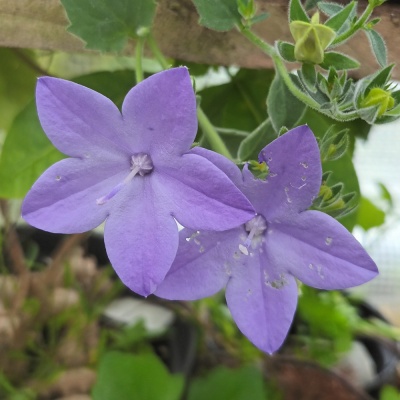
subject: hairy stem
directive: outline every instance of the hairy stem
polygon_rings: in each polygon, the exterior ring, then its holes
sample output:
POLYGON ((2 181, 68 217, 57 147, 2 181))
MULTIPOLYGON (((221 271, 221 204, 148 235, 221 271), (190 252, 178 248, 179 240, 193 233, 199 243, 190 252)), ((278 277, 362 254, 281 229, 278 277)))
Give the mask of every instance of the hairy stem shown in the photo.
POLYGON ((142 66, 143 52, 144 45, 145 41, 144 38, 138 38, 136 43, 135 56, 135 70, 136 82, 137 84, 141 82, 144 78, 142 66))

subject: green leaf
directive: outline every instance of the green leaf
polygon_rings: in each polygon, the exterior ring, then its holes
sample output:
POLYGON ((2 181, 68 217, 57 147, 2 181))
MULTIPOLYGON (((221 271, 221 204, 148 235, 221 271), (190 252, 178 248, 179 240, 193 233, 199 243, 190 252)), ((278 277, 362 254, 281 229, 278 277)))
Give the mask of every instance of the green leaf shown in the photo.
MULTIPOLYGON (((50 166, 64 157, 51 143, 43 131, 38 119, 35 105, 33 100, 16 118, 6 137, 0 159, 0 197, 11 198, 22 198, 40 175, 50 166)), ((134 76, 131 71, 96 73, 74 79, 74 81, 99 92, 108 97, 120 107, 128 90, 133 86, 134 76)))
POLYGON ((152 0, 95 0, 60 0, 66 11, 71 24, 67 30, 76 35, 86 42, 86 48, 104 51, 121 51, 126 45, 128 38, 136 38, 141 31, 151 28, 155 12, 156 3, 152 0))
MULTIPOLYGON (((201 103, 202 108, 209 118, 213 125, 219 128, 228 128, 241 131, 251 132, 259 126, 267 117, 267 112, 265 102, 265 97, 273 77, 273 70, 250 70, 242 69, 232 78, 231 82, 217 86, 207 88, 199 92, 202 98, 201 103)), ((236 154, 239 146, 243 138, 237 135, 228 136, 224 134, 224 140, 228 146, 232 154, 236 154)), ((207 147, 207 143, 201 144, 207 147)))
POLYGON ((385 67, 387 64, 387 50, 386 45, 383 38, 382 37, 379 33, 372 29, 371 30, 367 30, 365 31, 367 36, 369 40, 374 54, 380 66, 385 67))
POLYGON ((393 198, 390 192, 385 185, 381 182, 379 182, 378 185, 380 189, 381 193, 381 198, 385 200, 388 204, 390 209, 392 209, 394 205, 393 198))
POLYGON ((331 51, 325 53, 324 59, 320 66, 327 70, 331 67, 333 67, 339 70, 355 69, 360 67, 359 62, 341 53, 331 51))
POLYGON ((314 65, 309 63, 303 63, 300 70, 298 72, 301 79, 301 80, 305 86, 310 92, 315 93, 317 90, 316 84, 317 82, 317 77, 314 65))
POLYGON ((207 28, 219 31, 228 31, 234 28, 236 24, 241 23, 241 16, 238 10, 237 0, 220 0, 216 1, 212 0, 193 0, 200 17, 199 23, 207 28))
POLYGON ((361 197, 358 213, 357 224, 361 226, 364 230, 368 230, 374 227, 381 226, 385 221, 385 212, 379 208, 368 199, 364 197, 361 197))
POLYGON ((98 368, 97 380, 92 392, 93 400, 108 400, 112 399, 125 400, 179 400, 183 389, 183 378, 178 375, 171 375, 159 359, 154 354, 134 355, 117 352, 109 352, 102 357, 98 368))
POLYGON ((238 159, 242 161, 246 161, 252 159, 257 159, 260 151, 268 144, 273 140, 277 138, 277 135, 275 131, 269 118, 268 118, 258 127, 245 138, 240 144, 238 151, 238 159))
POLYGON ((0 159, 0 197, 9 198, 23 198, 33 183, 46 168, 65 157, 59 151, 55 149, 44 133, 38 119, 35 104, 33 100, 16 118, 7 136, 3 146, 3 150, 0 159))
POLYGON ((310 22, 310 19, 304 9, 302 5, 300 0, 291 0, 289 6, 289 22, 296 21, 310 22))
POLYGON ((317 5, 320 11, 321 11, 329 17, 331 17, 338 13, 342 11, 344 7, 341 5, 334 3, 320 1, 317 5))
POLYGON ((205 378, 196 379, 189 388, 188 400, 249 400, 265 400, 266 397, 261 370, 252 366, 248 366, 235 370, 228 369, 225 367, 220 367, 214 370, 205 378))
POLYGON ((277 48, 282 58, 290 62, 296 62, 296 59, 294 55, 294 51, 295 47, 293 44, 286 42, 278 41, 277 44, 277 48))
POLYGON ((388 386, 384 386, 380 393, 380 400, 400 400, 400 393, 395 387, 386 385, 388 386))
POLYGON ((0 48, 0 129, 8 130, 13 120, 20 111, 32 100, 36 81, 37 73, 29 67, 29 62, 32 58, 30 52, 23 50, 0 48))
POLYGON ((356 6, 356 2, 352 1, 345 7, 335 14, 330 17, 325 23, 325 25, 331 28, 336 31, 339 31, 341 27, 345 24, 349 17, 354 11, 356 6))
POLYGON ((283 125, 290 129, 295 126, 304 113, 306 108, 306 106, 291 93, 281 78, 279 74, 276 74, 269 91, 267 99, 267 108, 273 127, 277 133, 283 125))

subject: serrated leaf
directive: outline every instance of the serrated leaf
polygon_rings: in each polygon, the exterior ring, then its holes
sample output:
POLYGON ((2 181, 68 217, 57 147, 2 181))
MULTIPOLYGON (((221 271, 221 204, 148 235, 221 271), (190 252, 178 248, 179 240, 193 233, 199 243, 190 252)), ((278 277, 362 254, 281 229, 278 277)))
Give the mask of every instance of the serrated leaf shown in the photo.
POLYGON ((335 3, 326 2, 320 1, 322 2, 318 2, 317 7, 318 5, 319 10, 325 14, 329 17, 330 17, 340 12, 344 7, 340 5, 335 3))
POLYGON ((199 22, 202 25, 210 29, 218 31, 228 31, 234 28, 236 24, 240 23, 241 19, 241 16, 238 10, 237 0, 221 0, 215 1, 211 0, 193 0, 200 17, 199 22))
POLYGON ((67 30, 86 42, 86 48, 104 51, 121 51, 126 45, 128 38, 134 38, 138 36, 138 31, 142 29, 150 29, 154 18, 156 3, 152 0, 95 0, 61 0, 71 24, 67 30))
POLYGON ((197 378, 192 384, 189 389, 188 400, 238 400, 262 400, 266 399, 266 395, 263 383, 262 375, 260 370, 252 366, 249 366, 234 370, 221 367, 212 371, 209 375, 204 378, 197 378))
POLYGON ((271 85, 267 99, 267 106, 268 114, 271 120, 271 122, 276 132, 278 132, 283 125, 289 129, 295 126, 306 110, 306 106, 291 93, 278 73, 277 73, 271 85))
POLYGON ((294 52, 295 46, 292 44, 287 42, 279 41, 277 43, 277 47, 281 57, 287 61, 292 62, 296 62, 296 57, 295 59, 294 52))
POLYGON ((304 9, 302 5, 300 0, 291 0, 289 6, 289 22, 296 21, 310 22, 310 19, 304 9))
POLYGON ((40 176, 43 171, 54 163, 65 157, 57 150, 53 146, 43 131, 37 116, 35 103, 32 101, 16 118, 6 137, 0 159, 0 197, 9 198, 23 198, 35 180, 40 176))
POLYGON ((245 138, 240 144, 238 151, 238 159, 242 161, 253 159, 257 159, 259 152, 269 143, 278 137, 275 131, 269 118, 265 121, 245 138))
POLYGON ((108 352, 101 358, 97 374, 97 380, 93 388, 92 394, 93 400, 108 400, 112 399, 125 400, 137 399, 138 400, 179 400, 183 389, 183 378, 179 375, 171 375, 159 359, 153 354, 134 355, 120 352, 108 352))
POLYGON ((356 2, 352 1, 347 6, 342 9, 337 13, 331 16, 325 23, 325 25, 331 28, 336 31, 339 31, 346 22, 351 14, 353 13, 356 6, 356 2))
POLYGON ((339 70, 355 69, 360 67, 360 63, 352 58, 349 57, 341 53, 331 51, 325 53, 324 59, 320 66, 323 68, 328 70, 331 66, 339 70))
POLYGON ((366 31, 365 31, 367 36, 369 40, 374 54, 379 64, 384 68, 387 64, 387 51, 385 43, 383 39, 379 33, 374 30, 368 30, 366 31))

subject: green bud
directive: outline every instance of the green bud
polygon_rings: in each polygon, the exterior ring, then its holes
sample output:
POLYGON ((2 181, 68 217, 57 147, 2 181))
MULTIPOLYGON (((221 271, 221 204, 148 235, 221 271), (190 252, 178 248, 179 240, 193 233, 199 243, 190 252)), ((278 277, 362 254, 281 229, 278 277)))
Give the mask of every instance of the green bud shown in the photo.
POLYGON ((256 12, 256 6, 254 0, 237 0, 238 10, 240 14, 245 20, 249 20, 255 16, 256 12))
POLYGON ((326 201, 332 198, 332 191, 330 187, 326 185, 321 185, 318 197, 322 197, 323 201, 326 201))
POLYGON ((360 105, 362 108, 366 108, 374 106, 379 106, 378 111, 378 117, 383 115, 387 111, 393 108, 395 103, 395 99, 391 96, 391 92, 380 88, 372 88, 369 92, 367 96, 361 101, 360 105))
POLYGON ((269 171, 269 168, 265 161, 260 163, 260 162, 254 160, 250 160, 252 161, 249 161, 249 168, 250 170, 256 178, 263 180, 265 180, 268 175, 269 171))
POLYGON ((322 63, 324 59, 324 51, 332 42, 336 36, 336 34, 334 30, 324 25, 319 23, 319 13, 317 12, 312 17, 310 22, 298 21, 292 21, 290 24, 290 30, 295 42, 295 52, 294 50, 295 58, 299 61, 304 61, 316 64, 322 63))

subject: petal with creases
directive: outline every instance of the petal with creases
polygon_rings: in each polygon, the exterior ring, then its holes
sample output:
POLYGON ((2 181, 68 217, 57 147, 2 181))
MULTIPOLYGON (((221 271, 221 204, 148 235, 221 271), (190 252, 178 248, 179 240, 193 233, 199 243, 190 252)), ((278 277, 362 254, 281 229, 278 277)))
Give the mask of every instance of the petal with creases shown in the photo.
POLYGON ((139 195, 131 196, 128 191, 123 193, 118 208, 114 208, 106 222, 105 229, 105 242, 108 256, 113 267, 123 283, 133 291, 143 296, 147 296, 154 292, 169 270, 176 254, 178 246, 178 229, 174 219, 167 210, 152 186, 150 178, 134 178, 130 184, 131 192, 139 195))
POLYGON ((30 224, 38 228, 55 233, 79 233, 93 229, 105 220, 110 211, 112 202, 100 206, 96 203, 97 199, 109 193, 112 188, 124 179, 125 175, 121 170, 121 163, 105 163, 99 164, 91 160, 69 158, 60 161, 45 171, 33 186, 26 196, 22 206, 22 216, 30 224))
POLYGON ((263 213, 269 221, 289 214, 294 214, 305 210, 311 205, 313 200, 318 194, 321 184, 322 172, 319 148, 315 137, 311 130, 306 126, 301 126, 291 130, 278 138, 268 145, 260 152, 259 160, 267 163, 269 167, 269 174, 267 178, 267 184, 263 194, 263 200, 265 205, 263 213))
POLYGON ((155 295, 172 300, 195 300, 210 296, 216 293, 225 286, 231 274, 234 260, 232 256, 237 249, 240 239, 241 227, 224 232, 202 231, 201 232, 187 229, 180 230, 180 240, 177 254, 171 268, 163 281, 156 290, 155 295))
POLYGON ((176 160, 174 166, 164 165, 158 172, 153 174, 165 202, 179 223, 188 228, 199 230, 215 230, 219 231, 234 228, 246 222, 254 216, 253 208, 248 200, 224 173, 206 159, 195 154, 186 154, 176 160))
POLYGON ((168 158, 172 155, 180 155, 188 151, 195 137, 197 130, 196 101, 190 77, 187 68, 180 67, 154 74, 136 86, 127 94, 122 107, 122 112, 125 123, 132 128, 131 144, 139 152, 151 153, 153 160, 157 162, 158 158, 168 158))
POLYGON ((376 265, 356 239, 338 222, 326 214, 316 211, 307 211, 300 214, 293 220, 271 225, 267 233, 266 248, 274 262, 306 284, 310 286, 322 289, 343 289, 359 285, 368 281, 375 277, 378 273, 376 265))
POLYGON ((236 269, 226 288, 226 299, 233 318, 241 332, 257 347, 270 354, 276 351, 282 344, 288 332, 293 319, 297 303, 298 292, 295 279, 288 274, 284 275, 279 275, 274 266, 270 261, 267 253, 263 252, 262 254, 254 254, 254 256, 242 256, 245 265, 236 269))
POLYGON ((73 157, 105 159, 119 157, 123 154, 130 154, 126 134, 123 129, 121 113, 113 102, 104 96, 92 90, 73 82, 51 77, 43 77, 38 80, 36 92, 36 99, 39 118, 42 126, 47 135, 54 145, 63 153, 73 157))

